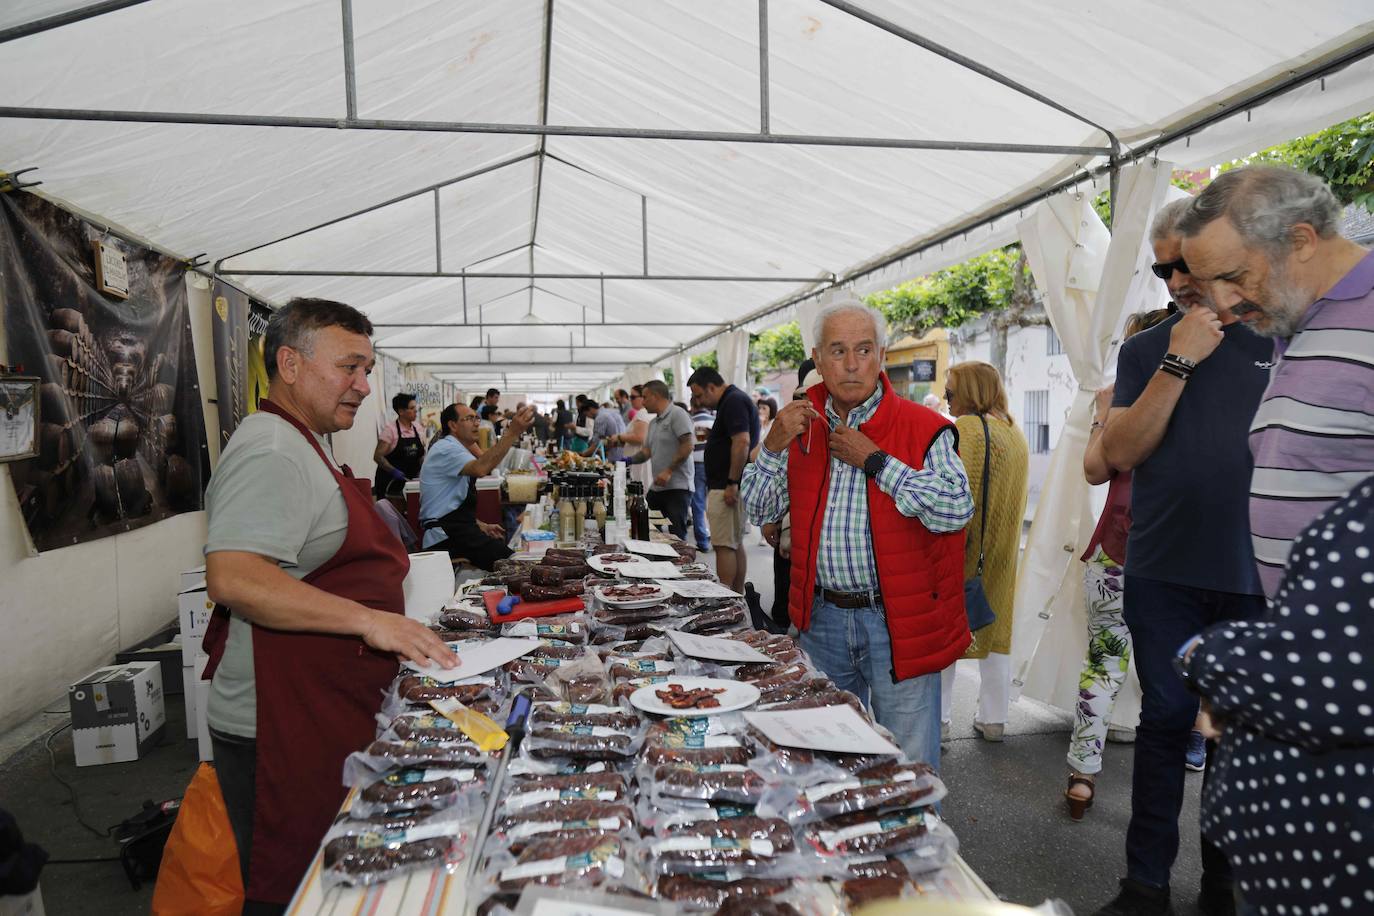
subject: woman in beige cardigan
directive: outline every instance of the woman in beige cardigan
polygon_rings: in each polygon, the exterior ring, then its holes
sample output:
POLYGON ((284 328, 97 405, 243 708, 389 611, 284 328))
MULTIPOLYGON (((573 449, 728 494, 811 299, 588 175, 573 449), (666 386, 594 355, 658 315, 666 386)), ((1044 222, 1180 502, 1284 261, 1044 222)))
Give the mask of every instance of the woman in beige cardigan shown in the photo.
MULTIPOLYGON (((1009 412, 1006 392, 999 372, 989 363, 970 361, 949 368, 945 395, 959 434, 959 454, 965 466, 975 509, 966 529, 965 579, 976 576, 980 551, 984 549, 983 582, 987 598, 997 617, 994 623, 975 632, 972 644, 962 657, 980 659, 979 708, 973 726, 987 741, 1002 741, 1010 697, 1010 651, 1016 571, 1028 489, 1028 444, 1009 412), (991 456, 987 493, 983 487, 985 447, 991 456), (980 533, 986 506, 986 535, 980 533)), ((948 667, 942 677, 942 723, 948 728, 954 684, 954 665, 948 667)))

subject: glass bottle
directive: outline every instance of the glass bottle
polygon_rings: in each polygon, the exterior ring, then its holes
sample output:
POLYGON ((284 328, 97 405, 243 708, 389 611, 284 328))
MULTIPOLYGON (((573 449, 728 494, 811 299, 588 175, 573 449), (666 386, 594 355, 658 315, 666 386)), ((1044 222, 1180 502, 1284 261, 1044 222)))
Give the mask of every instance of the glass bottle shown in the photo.
POLYGON ((628 484, 628 490, 630 498, 628 509, 631 526, 631 538, 646 541, 650 540, 649 508, 643 492, 643 485, 638 481, 633 481, 628 484))
POLYGON ((571 494, 571 490, 565 479, 560 486, 560 500, 558 505, 559 525, 559 540, 566 542, 576 541, 580 532, 578 524, 580 517, 576 513, 571 494))

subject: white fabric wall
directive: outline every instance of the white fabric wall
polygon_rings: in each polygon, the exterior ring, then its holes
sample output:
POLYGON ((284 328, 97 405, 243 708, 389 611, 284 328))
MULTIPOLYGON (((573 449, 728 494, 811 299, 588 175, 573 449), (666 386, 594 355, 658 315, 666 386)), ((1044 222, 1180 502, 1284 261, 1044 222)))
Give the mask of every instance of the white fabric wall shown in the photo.
MULTIPOLYGON (((112 659, 116 651, 142 640, 177 615, 178 572, 201 563, 205 533, 204 512, 186 513, 138 530, 30 557, 30 544, 6 465, 0 465, 0 608, 0 620, 5 636, 0 641, 0 733, 62 698, 69 684, 112 659)), ((203 397, 212 389, 205 382, 213 379, 210 291, 199 277, 190 274, 189 303, 197 365, 203 397)), ((217 413, 206 400, 205 423, 213 458, 218 435, 217 413)))

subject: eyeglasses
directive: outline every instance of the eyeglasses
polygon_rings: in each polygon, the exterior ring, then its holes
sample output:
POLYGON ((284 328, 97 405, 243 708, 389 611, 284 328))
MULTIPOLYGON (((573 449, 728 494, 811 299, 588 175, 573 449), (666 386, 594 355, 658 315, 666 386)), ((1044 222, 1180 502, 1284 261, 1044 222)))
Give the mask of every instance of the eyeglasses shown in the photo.
POLYGON ((1163 263, 1156 263, 1152 264, 1151 269, 1156 276, 1162 280, 1167 281, 1171 278, 1174 271, 1176 270, 1184 274, 1190 274, 1190 270, 1184 259, 1180 258, 1171 262, 1163 263))

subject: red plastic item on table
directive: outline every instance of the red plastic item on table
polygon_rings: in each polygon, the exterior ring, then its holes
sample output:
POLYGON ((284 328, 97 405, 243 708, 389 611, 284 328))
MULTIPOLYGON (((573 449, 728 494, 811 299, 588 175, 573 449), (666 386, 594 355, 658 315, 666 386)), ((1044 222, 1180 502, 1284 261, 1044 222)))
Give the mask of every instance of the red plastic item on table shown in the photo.
POLYGON ((506 597, 506 592, 502 590, 490 590, 483 593, 483 599, 489 618, 495 623, 505 623, 530 618, 537 618, 569 613, 584 610, 585 604, 581 598, 571 598, 552 601, 534 602, 522 601, 514 607, 511 613, 504 615, 498 614, 497 607, 500 601, 506 597))

